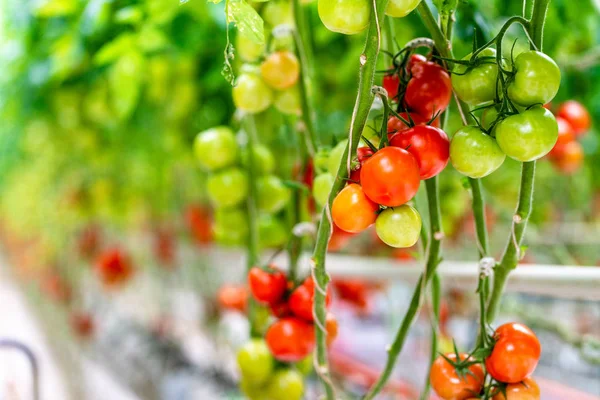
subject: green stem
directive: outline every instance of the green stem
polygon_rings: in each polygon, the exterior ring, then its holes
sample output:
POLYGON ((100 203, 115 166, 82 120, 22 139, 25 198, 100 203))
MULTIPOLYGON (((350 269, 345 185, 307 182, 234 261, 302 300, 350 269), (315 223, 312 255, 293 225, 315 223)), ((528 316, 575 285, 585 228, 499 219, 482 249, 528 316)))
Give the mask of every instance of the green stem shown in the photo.
MULTIPOLYGON (((257 227, 258 213, 256 203, 256 196, 257 192, 256 183, 257 173, 253 148, 256 140, 256 134, 255 117, 251 113, 245 116, 246 121, 248 166, 247 171, 249 180, 249 187, 247 203, 247 208, 248 224, 249 228, 247 246, 247 269, 248 271, 253 267, 257 265, 259 261, 258 238, 258 225, 257 227)), ((251 334, 252 338, 261 336, 257 326, 256 313, 257 305, 251 296, 249 307, 249 315, 251 334)))
POLYGON ((407 335, 415 320, 417 314, 421 306, 421 294, 435 274, 440 261, 441 233, 441 217, 439 199, 438 178, 434 177, 425 181, 427 191, 430 220, 430 229, 429 246, 427 252, 427 258, 425 271, 425 275, 420 277, 414 290, 409 308, 404 317, 392 344, 388 350, 388 357, 383 371, 377 382, 374 384, 364 398, 365 400, 374 399, 383 389, 391 374, 405 342, 407 335))
POLYGON ((451 43, 447 40, 442 31, 438 25, 436 20, 431 11, 426 1, 421 1, 418 5, 417 10, 424 24, 429 31, 435 43, 437 49, 441 56, 445 58, 453 58, 452 53, 451 47, 451 43))
POLYGON ((309 153, 312 157, 315 154, 319 144, 315 126, 315 117, 314 108, 312 105, 309 86, 310 86, 310 70, 309 61, 307 56, 306 33, 305 19, 303 13, 302 7, 299 0, 292 0, 294 18, 296 27, 294 34, 296 45, 296 51, 300 66, 298 85, 301 103, 302 116, 307 134, 306 140, 309 153))
MULTIPOLYGON (((441 297, 441 282, 438 274, 436 272, 433 276, 431 284, 431 299, 433 314, 431 324, 430 356, 430 363, 427 371, 431 371, 431 368, 438 355, 438 338, 441 297)), ((425 400, 429 399, 430 387, 430 380, 429 373, 427 373, 423 391, 420 396, 420 400, 425 400)))
MULTIPOLYGON (((289 265, 288 277, 290 281, 297 283, 298 276, 297 275, 297 270, 298 262, 301 254, 303 238, 292 234, 292 236, 289 241, 287 251, 288 251, 289 265)), ((300 190, 295 190, 291 203, 289 207, 289 211, 291 214, 292 228, 297 224, 301 222, 301 208, 303 196, 300 190)))
POLYGON ((476 232, 479 256, 481 259, 489 254, 488 243, 488 235, 485 214, 485 208, 483 196, 481 188, 480 180, 478 179, 469 178, 469 182, 472 190, 472 204, 473 212, 476 228, 476 232))
POLYGON ((389 65, 393 60, 395 52, 394 31, 394 27, 392 23, 392 17, 385 16, 385 23, 383 31, 383 50, 384 50, 390 53, 389 58, 390 58, 389 62, 386 62, 386 66, 384 68, 390 67, 392 65, 389 65))
POLYGON ((348 175, 347 162, 356 152, 374 97, 372 90, 381 41, 381 25, 388 0, 378 0, 371 16, 364 51, 360 58, 359 87, 350 128, 349 139, 349 146, 345 151, 339 166, 336 178, 330 193, 327 206, 323 209, 318 230, 316 243, 312 258, 315 279, 317 288, 314 293, 314 306, 316 342, 316 352, 317 374, 325 387, 327 400, 335 400, 334 390, 330 380, 330 376, 327 359, 326 334, 319 326, 325 326, 326 320, 325 293, 329 280, 325 265, 327 247, 332 230, 331 211, 331 205, 335 197, 344 186, 348 175))

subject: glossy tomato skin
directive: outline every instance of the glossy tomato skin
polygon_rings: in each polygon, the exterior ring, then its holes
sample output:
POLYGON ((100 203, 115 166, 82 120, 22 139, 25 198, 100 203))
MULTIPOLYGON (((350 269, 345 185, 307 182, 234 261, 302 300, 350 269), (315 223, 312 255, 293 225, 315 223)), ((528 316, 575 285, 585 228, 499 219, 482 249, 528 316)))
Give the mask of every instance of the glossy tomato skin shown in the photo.
POLYGON ((357 34, 367 28, 370 19, 371 7, 369 0, 318 0, 318 13, 321 20, 326 27, 331 31, 349 35, 357 34))
POLYGON ((360 183, 360 171, 365 161, 375 153, 367 146, 357 148, 357 157, 356 155, 357 164, 355 169, 353 169, 350 175, 350 180, 356 182, 360 183))
POLYGON ((498 145, 495 139, 485 133, 477 127, 471 126, 467 126, 462 128, 454 134, 450 144, 450 159, 454 168, 462 174, 472 178, 481 178, 490 174, 500 167, 505 159, 505 155, 498 145))
POLYGON ((538 339, 533 331, 523 324, 517 323, 507 323, 497 328, 494 334, 495 344, 491 354, 486 358, 485 363, 487 371, 493 378, 500 382, 509 383, 518 383, 529 377, 534 371, 538 363, 541 353, 541 346, 538 339))
POLYGON ((223 126, 215 127, 199 133, 194 140, 194 153, 199 164, 210 171, 230 166, 235 163, 238 155, 238 145, 233 132, 229 127, 223 126))
MULTIPOLYGON (((292 313, 296 316, 310 322, 314 321, 313 313, 314 297, 314 293, 315 289, 312 277, 308 277, 304 282, 293 291, 289 297, 288 302, 289 307, 292 313)), ((326 306, 328 307, 331 301, 330 287, 328 285, 326 300, 326 306)))
POLYGON ((557 116, 563 118, 568 121, 577 136, 581 135, 588 131, 591 125, 591 118, 589 113, 585 107, 577 101, 573 100, 569 100, 560 105, 557 112, 557 116))
POLYGON ((383 78, 382 85, 387 92, 390 101, 395 100, 398 95, 398 91, 400 83, 399 76, 395 73, 390 74, 386 74, 383 78))
POLYGON ((303 320, 293 317, 287 317, 278 320, 269 327, 265 336, 265 340, 272 354, 277 360, 285 362, 299 362, 313 351, 315 343, 314 330, 313 325, 303 320))
POLYGON ((409 109, 415 111, 430 120, 437 113, 446 109, 449 105, 452 93, 452 84, 449 74, 440 66, 430 61, 416 62, 410 70, 412 76, 407 85, 404 100, 409 109))
POLYGON ((390 141, 389 145, 405 149, 415 157, 419 166, 420 176, 422 180, 428 179, 437 175, 446 167, 449 159, 449 154, 450 142, 445 132, 440 129, 425 125, 418 125, 408 130, 395 134, 390 141))
POLYGON ((403 17, 407 15, 417 7, 421 0, 390 0, 386 8, 385 14, 389 16, 398 18, 403 17))
MULTIPOLYGON (((405 131, 411 128, 411 127, 407 125, 401 120, 395 116, 391 116, 388 120, 387 130, 389 138, 391 134, 393 134, 405 131)), ((424 117, 419 114, 415 112, 408 113, 404 112, 398 114, 407 121, 409 122, 412 120, 414 126, 421 125, 427 125, 429 119, 424 117)), ((432 122, 431 126, 435 127, 439 127, 439 118, 437 118, 432 122)))
POLYGON ((335 198, 332 205, 332 218, 337 227, 346 232, 353 233, 357 233, 363 231, 375 222, 377 216, 376 212, 379 210, 379 206, 368 198, 363 191, 360 185, 352 183, 345 187, 335 198))
POLYGON ((260 67, 262 78, 268 85, 277 90, 282 90, 287 89, 295 85, 298 80, 300 69, 298 60, 292 52, 288 51, 278 51, 269 55, 260 67))
POLYGON ((555 118, 551 112, 541 106, 535 106, 519 114, 510 116, 504 119, 496 125, 495 130, 496 139, 499 146, 506 155, 518 161, 526 162, 536 160, 544 156, 553 148, 557 141, 558 135, 558 126, 555 118))
MULTIPOLYGON (((475 395, 479 394, 483 386, 484 380, 484 371, 480 364, 475 364, 469 367, 469 373, 462 377, 459 377, 454 367, 443 357, 439 356, 434 362, 430 371, 430 380, 431 386, 438 396, 444 400, 465 400, 471 398, 475 395)), ((456 355, 449 352, 446 356, 452 361, 456 361, 456 355)), ((467 359, 468 355, 463 352, 460 356, 461 360, 467 359)))
POLYGON ((236 83, 233 89, 233 101, 236 107, 241 110, 252 114, 261 112, 267 109, 272 104, 273 98, 272 92, 268 85, 261 79, 260 75, 252 72, 243 73, 237 78, 236 83))
POLYGON ((280 369, 274 373, 269 382, 266 389, 269 400, 301 400, 304 390, 304 379, 301 373, 292 369, 280 369))
POLYGON ((206 187, 208 196, 212 204, 217 208, 228 208, 237 206, 247 199, 249 183, 246 173, 241 168, 235 167, 229 167, 210 175, 206 182, 206 187))
POLYGON ((278 303, 282 300, 287 288, 287 278, 285 274, 274 266, 269 266, 266 270, 256 267, 251 268, 248 274, 248 282, 250 290, 253 296, 258 302, 271 305, 278 303))
MULTIPOLYGON (((457 63, 451 79, 453 87, 458 97, 467 103, 474 106, 482 104, 494 100, 496 96, 496 91, 498 68, 495 60, 483 60, 479 66, 471 67, 457 63)), ((477 59, 484 57, 496 57, 496 50, 491 48, 487 48, 478 55, 477 59)), ((462 59, 468 62, 471 58, 472 54, 469 54, 462 59)))
POLYGON ((537 104, 542 105, 551 101, 558 91, 560 85, 561 77, 560 69, 554 61, 548 56, 538 51, 530 50, 519 54, 515 59, 513 68, 516 72, 513 81, 509 83, 507 91, 509 97, 514 103, 526 107, 537 104))
POLYGON ((420 183, 420 176, 418 163, 414 156, 407 151, 398 147, 388 146, 378 151, 365 162, 361 169, 361 181, 363 190, 366 196, 373 202, 389 207, 399 206, 407 202, 412 199, 418 190, 420 183))
POLYGON ((540 400, 540 390, 538 385, 536 381, 532 378, 527 378, 521 382, 507 385, 506 390, 506 397, 501 391, 492 397, 492 400, 540 400))
POLYGON ((404 204, 404 205, 386 209, 380 213, 376 221, 376 231, 379 238, 388 245, 395 248, 407 248, 412 246, 418 241, 422 225, 421 217, 417 210, 410 205, 404 204))
POLYGON ((274 371, 274 361, 267 345, 263 339, 252 339, 243 346, 240 349, 237 354, 237 364, 242 376, 254 385, 260 385, 268 381, 274 371))

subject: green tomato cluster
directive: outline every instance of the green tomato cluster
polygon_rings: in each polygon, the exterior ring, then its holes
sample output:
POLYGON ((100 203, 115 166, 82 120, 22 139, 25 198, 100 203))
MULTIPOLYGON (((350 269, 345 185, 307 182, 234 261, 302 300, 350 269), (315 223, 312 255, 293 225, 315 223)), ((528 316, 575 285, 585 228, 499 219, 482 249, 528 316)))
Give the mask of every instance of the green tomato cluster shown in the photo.
MULTIPOLYGON (((551 58, 540 52, 532 50, 523 52, 516 57, 505 79, 506 91, 500 91, 499 67, 496 61, 496 50, 487 48, 478 54, 472 65, 457 64, 452 77, 453 89, 461 100, 472 106, 489 104, 482 115, 480 126, 467 126, 460 129, 452 138, 450 149, 450 158, 453 166, 464 175, 474 178, 482 178, 497 170, 502 164, 506 156, 522 162, 534 161, 548 154, 558 139, 558 125, 552 113, 542 106, 551 101, 559 90, 561 76, 559 68, 551 58), (500 113, 498 106, 507 100, 517 112, 507 113, 500 113)), ((463 60, 471 60, 472 56, 468 55, 463 60)))
POLYGON ((278 367, 266 344, 263 339, 252 339, 239 350, 237 356, 237 363, 241 375, 240 384, 241 391, 251 400, 301 400, 304 390, 304 379, 303 372, 310 373, 311 369, 305 366, 311 364, 311 360, 301 362, 293 369, 286 367, 278 367))
MULTIPOLYGON (((216 210, 213 229, 217 242, 226 245, 240 245, 245 242, 249 231, 247 216, 244 207, 249 194, 249 179, 247 173, 250 156, 248 149, 240 149, 233 131, 229 127, 222 126, 209 129, 198 134, 194 142, 194 151, 198 163, 208 174, 206 185, 208 197, 216 210)), ((259 243, 262 247, 275 247, 283 245, 287 240, 287 229, 283 221, 276 216, 290 201, 291 192, 275 174, 275 159, 269 148, 257 143, 252 150, 252 158, 258 178, 256 184, 256 200, 259 213, 257 224, 258 225, 259 243)))

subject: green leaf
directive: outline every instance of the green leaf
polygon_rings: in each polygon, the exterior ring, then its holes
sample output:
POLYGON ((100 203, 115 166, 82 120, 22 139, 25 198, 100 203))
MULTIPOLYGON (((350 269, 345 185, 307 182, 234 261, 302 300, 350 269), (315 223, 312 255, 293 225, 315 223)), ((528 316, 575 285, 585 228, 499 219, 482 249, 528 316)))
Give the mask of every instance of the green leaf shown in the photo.
POLYGON ((93 59, 95 64, 99 66, 105 65, 115 61, 136 46, 136 38, 134 34, 130 33, 123 33, 110 42, 109 42, 99 49, 99 51, 95 54, 93 59))
POLYGON ((112 107, 119 119, 124 120, 128 118, 136 108, 139 98, 144 77, 145 67, 145 59, 141 53, 137 50, 132 50, 122 56, 112 67, 109 76, 109 84, 112 107))
POLYGON ((145 25, 141 30, 138 37, 138 44, 141 49, 145 52, 151 52, 161 50, 169 46, 170 43, 167 37, 160 29, 155 26, 149 25, 145 25))
POLYGON ((35 11, 35 15, 42 18, 46 18, 66 16, 74 14, 77 10, 77 0, 51 0, 42 3, 35 11))
POLYGON ((130 6, 118 10, 115 14, 115 22, 121 24, 126 24, 137 25, 143 20, 144 16, 144 12, 140 6, 130 6))
POLYGON ((237 26, 238 34, 242 35, 256 43, 261 45, 265 43, 264 27, 264 23, 257 11, 244 0, 229 0, 227 8, 227 21, 232 22, 237 26))

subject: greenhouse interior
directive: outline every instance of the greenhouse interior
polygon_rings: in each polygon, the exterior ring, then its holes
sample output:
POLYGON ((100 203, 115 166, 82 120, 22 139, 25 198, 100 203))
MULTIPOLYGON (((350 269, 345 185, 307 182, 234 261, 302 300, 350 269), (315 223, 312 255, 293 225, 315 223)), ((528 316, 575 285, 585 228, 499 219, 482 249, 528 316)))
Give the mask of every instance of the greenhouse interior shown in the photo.
POLYGON ((0 0, 0 383, 1 400, 600 400, 600 0, 0 0))

